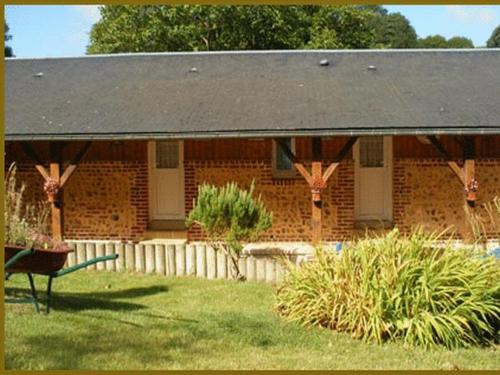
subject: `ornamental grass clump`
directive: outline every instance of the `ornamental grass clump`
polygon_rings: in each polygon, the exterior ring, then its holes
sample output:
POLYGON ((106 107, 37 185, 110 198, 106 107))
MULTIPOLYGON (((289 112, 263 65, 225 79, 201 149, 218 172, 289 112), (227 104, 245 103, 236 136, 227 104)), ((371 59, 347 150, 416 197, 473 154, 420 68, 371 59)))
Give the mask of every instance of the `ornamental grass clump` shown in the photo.
POLYGON ((442 345, 450 349, 472 345, 487 344, 498 340, 500 316, 500 273, 498 261, 493 257, 481 257, 474 249, 452 248, 451 240, 438 244, 439 234, 424 234, 420 229, 405 238, 397 229, 386 235, 363 239, 346 246, 339 254, 323 249, 317 249, 315 259, 299 267, 288 265, 289 272, 277 293, 277 310, 286 320, 308 325, 322 326, 341 332, 348 332, 354 337, 379 343, 400 340, 406 344, 429 348, 442 345))
POLYGON ((200 225, 204 232, 208 241, 214 249, 221 251, 227 255, 231 261, 231 272, 234 279, 245 280, 238 267, 238 259, 243 248, 244 242, 255 241, 266 230, 271 227, 272 215, 265 207, 259 195, 256 199, 253 195, 255 186, 253 181, 248 191, 239 188, 236 183, 232 182, 222 187, 204 184, 199 187, 198 196, 193 209, 188 216, 187 223, 188 227, 194 224, 200 225))
POLYGON ((4 182, 4 189, 5 193, 4 200, 4 225, 5 233, 4 244, 12 246, 35 247, 35 248, 56 251, 64 251, 69 248, 65 243, 56 240, 45 234, 49 231, 48 224, 50 209, 49 205, 45 202, 37 202, 35 203, 25 200, 26 184, 18 182, 16 176, 17 170, 15 164, 13 163, 6 174, 4 182))

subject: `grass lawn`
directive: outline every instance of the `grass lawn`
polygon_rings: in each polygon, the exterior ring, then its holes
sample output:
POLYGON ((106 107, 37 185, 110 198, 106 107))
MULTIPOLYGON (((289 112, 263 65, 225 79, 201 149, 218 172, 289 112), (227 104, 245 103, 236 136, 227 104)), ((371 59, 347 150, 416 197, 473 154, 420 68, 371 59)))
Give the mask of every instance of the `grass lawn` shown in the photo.
MULTIPOLYGON (((274 286, 248 282, 211 281, 192 278, 167 278, 158 276, 90 271, 80 271, 53 281, 53 309, 49 315, 35 313, 32 304, 5 304, 5 353, 7 369, 41 370, 54 369, 104 369, 108 370, 171 369, 500 369, 500 348, 428 351, 391 344, 380 346, 365 343, 320 328, 308 329, 284 323, 273 313, 274 286)), ((6 284, 6 294, 13 296, 29 289, 26 275, 14 275, 6 284)), ((36 276, 36 281, 43 299, 47 278, 36 276)))

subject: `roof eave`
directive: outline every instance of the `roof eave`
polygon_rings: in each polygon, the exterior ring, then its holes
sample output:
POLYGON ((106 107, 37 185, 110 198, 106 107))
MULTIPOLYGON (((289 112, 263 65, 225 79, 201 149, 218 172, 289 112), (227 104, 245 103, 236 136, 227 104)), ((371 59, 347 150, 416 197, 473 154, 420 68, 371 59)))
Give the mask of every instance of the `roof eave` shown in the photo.
POLYGON ((5 134, 5 141, 31 141, 84 140, 138 140, 161 139, 203 139, 226 138, 257 138, 298 137, 308 137, 313 136, 318 137, 345 136, 408 135, 500 135, 500 125, 496 126, 482 127, 429 128, 367 128, 345 129, 312 129, 278 130, 218 131, 177 132, 173 133, 162 132, 162 133, 145 132, 129 133, 99 133, 61 134, 5 134))

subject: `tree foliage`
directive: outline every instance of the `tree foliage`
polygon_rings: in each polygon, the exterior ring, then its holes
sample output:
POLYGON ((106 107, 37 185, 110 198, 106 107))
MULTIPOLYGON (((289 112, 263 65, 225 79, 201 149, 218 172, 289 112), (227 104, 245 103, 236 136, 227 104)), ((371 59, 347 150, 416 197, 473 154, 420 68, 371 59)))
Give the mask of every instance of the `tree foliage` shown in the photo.
POLYGON ((425 38, 418 39, 418 47, 421 48, 474 48, 473 42, 467 38, 456 36, 449 39, 448 40, 444 37, 440 35, 432 35, 425 38))
POLYGON ((92 28, 87 52, 91 54, 106 53, 178 51, 252 50, 285 49, 348 49, 387 48, 453 48, 472 47, 472 42, 466 38, 456 37, 447 40, 441 36, 432 36, 422 39, 418 39, 415 31, 407 18, 398 13, 390 13, 380 5, 321 6, 309 5, 278 6, 272 5, 237 6, 229 5, 152 5, 148 6, 126 5, 108 5, 100 8, 101 18, 92 28))
POLYGON ((393 13, 389 14, 385 14, 379 14, 375 16, 370 24, 375 34, 375 43, 378 48, 393 48, 397 49, 402 48, 417 48, 417 35, 414 29, 411 25, 408 19, 399 13, 393 13))
MULTIPOLYGON (((4 21, 5 26, 4 37, 4 41, 6 42, 12 39, 12 35, 11 35, 8 33, 10 29, 7 23, 5 22, 4 21)), ((4 56, 7 57, 14 57, 12 47, 5 45, 4 50, 4 56)))
POLYGON ((374 15, 371 11, 351 6, 326 6, 319 7, 312 17, 310 29, 310 39, 305 45, 306 48, 322 49, 352 49, 350 48, 361 49, 370 48, 374 40, 374 34, 368 23, 374 15))
POLYGON ((191 227, 194 223, 200 225, 213 247, 226 253, 231 259, 233 265, 232 269, 233 277, 237 279, 242 279, 238 265, 238 258, 243 248, 243 242, 256 241, 262 232, 271 227, 272 219, 272 214, 267 211, 260 197, 254 198, 253 195, 255 186, 253 181, 248 192, 241 189, 233 182, 221 187, 205 184, 199 186, 197 199, 193 209, 188 216, 187 225, 191 227))
POLYGON ((490 48, 500 48, 500 25, 493 30, 493 31, 490 37, 487 42, 487 47, 490 48))
POLYGON ((384 14, 385 9, 379 6, 272 6, 268 5, 248 6, 225 6, 184 5, 136 6, 101 6, 101 18, 92 28, 90 35, 90 44, 87 49, 88 53, 108 53, 131 52, 234 50, 286 49, 315 48, 372 48, 374 40, 374 34, 368 22, 377 14, 384 14))
POLYGON ((474 48, 474 46, 472 40, 464 37, 455 36, 447 40, 448 46, 448 48, 474 48))
POLYGON ((447 41, 443 36, 439 35, 433 35, 425 38, 422 38, 418 40, 418 46, 421 48, 448 48, 447 41))

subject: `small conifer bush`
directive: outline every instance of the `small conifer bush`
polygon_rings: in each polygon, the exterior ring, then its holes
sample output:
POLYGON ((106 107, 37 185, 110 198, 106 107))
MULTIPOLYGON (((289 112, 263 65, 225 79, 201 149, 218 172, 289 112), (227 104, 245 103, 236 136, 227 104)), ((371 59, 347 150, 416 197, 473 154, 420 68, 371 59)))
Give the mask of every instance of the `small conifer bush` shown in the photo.
POLYGON ((277 310, 286 320, 308 325, 322 326, 336 331, 350 333, 353 337, 379 342, 398 340, 408 345, 422 346, 428 348, 438 346, 453 348, 498 342, 500 315, 500 262, 493 257, 485 257, 470 248, 453 248, 450 240, 436 246, 439 235, 428 235, 419 230, 406 237, 395 230, 387 235, 362 239, 346 246, 339 254, 325 249, 317 249, 315 260, 298 267, 289 265, 289 273, 277 293, 277 310))
POLYGON ((232 264, 231 270, 233 278, 240 280, 244 279, 240 272, 238 265, 238 259, 245 242, 255 241, 266 230, 271 227, 272 215, 265 207, 259 195, 256 199, 253 195, 255 186, 253 181, 248 191, 239 188, 236 183, 231 182, 222 187, 206 184, 199 186, 197 199, 192 210, 189 215, 187 221, 188 226, 195 224, 201 225, 207 239, 216 250, 222 251, 230 257, 232 264))

